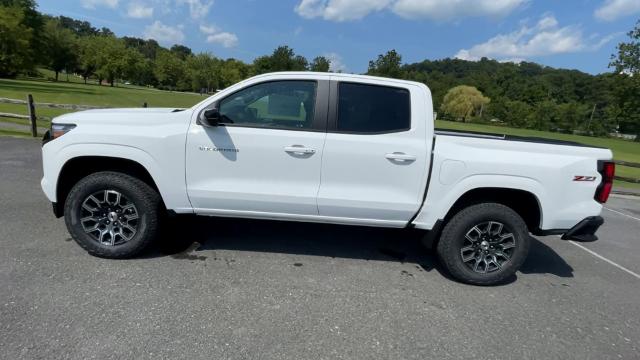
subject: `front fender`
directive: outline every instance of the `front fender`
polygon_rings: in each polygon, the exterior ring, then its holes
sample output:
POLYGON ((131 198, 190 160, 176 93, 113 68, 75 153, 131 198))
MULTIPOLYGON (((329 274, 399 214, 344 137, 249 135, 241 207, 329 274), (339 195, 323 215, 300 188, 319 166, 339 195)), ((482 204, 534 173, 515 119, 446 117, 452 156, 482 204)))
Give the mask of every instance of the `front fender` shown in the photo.
POLYGON ((95 156, 127 159, 136 162, 145 168, 154 181, 167 208, 181 212, 190 211, 191 207, 187 195, 184 177, 184 168, 175 168, 175 163, 172 167, 170 159, 166 159, 163 166, 149 153, 139 148, 132 146, 117 144, 91 143, 76 143, 67 145, 57 144, 55 140, 46 144, 43 148, 43 166, 44 176, 41 184, 46 196, 53 202, 57 202, 56 192, 59 176, 65 164, 72 159, 79 157, 95 156))

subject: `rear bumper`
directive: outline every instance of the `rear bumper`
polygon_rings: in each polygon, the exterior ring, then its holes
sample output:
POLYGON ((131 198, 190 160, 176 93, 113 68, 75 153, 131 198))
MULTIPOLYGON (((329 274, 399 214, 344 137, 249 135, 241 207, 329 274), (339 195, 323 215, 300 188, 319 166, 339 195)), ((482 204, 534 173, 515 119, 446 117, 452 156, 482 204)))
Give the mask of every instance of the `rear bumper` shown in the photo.
POLYGON ((563 240, 572 240, 582 242, 590 242, 598 240, 597 236, 595 234, 599 227, 604 223, 604 219, 600 216, 591 216, 586 218, 581 221, 576 225, 567 231, 562 237, 563 240))

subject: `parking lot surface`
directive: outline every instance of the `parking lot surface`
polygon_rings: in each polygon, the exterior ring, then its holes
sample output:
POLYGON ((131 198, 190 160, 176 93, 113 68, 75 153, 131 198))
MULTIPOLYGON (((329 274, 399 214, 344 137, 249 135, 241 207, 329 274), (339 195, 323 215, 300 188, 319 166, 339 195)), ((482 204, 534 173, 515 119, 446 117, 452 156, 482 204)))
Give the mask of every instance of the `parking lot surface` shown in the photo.
POLYGON ((42 175, 39 141, 0 137, 0 352, 5 359, 32 358, 110 359, 131 358, 284 359, 492 359, 496 358, 561 359, 636 359, 640 357, 640 229, 640 200, 632 198, 612 198, 603 212, 605 220, 597 242, 577 245, 552 236, 534 239, 528 260, 512 282, 496 287, 476 287, 453 282, 441 270, 433 254, 420 247, 418 234, 395 230, 280 222, 210 219, 176 221, 166 243, 157 245, 135 260, 106 260, 89 256, 71 240, 61 219, 55 219, 38 183, 42 175))

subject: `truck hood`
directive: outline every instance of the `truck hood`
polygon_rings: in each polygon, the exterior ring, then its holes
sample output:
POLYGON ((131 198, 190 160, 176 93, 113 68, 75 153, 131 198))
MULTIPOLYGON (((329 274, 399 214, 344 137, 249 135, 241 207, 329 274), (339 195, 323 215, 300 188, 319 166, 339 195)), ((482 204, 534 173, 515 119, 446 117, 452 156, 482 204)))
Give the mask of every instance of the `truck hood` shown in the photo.
POLYGON ((143 124, 166 121, 172 119, 182 119, 186 117, 190 117, 191 112, 190 109, 170 108, 109 108, 107 109, 97 109, 75 112, 62 115, 57 117, 52 120, 53 123, 90 124, 108 124, 112 125, 121 124, 126 125, 143 124))

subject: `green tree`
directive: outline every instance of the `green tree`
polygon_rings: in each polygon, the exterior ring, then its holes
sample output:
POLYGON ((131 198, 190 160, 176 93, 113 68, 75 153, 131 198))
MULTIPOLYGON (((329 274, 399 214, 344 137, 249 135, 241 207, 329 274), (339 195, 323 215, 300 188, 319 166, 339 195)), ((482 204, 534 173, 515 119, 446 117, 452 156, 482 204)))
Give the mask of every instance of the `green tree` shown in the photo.
POLYGON ((331 62, 326 57, 322 56, 317 56, 319 57, 314 58, 311 63, 309 67, 310 71, 321 72, 328 72, 330 68, 331 62))
POLYGON ((617 47, 617 54, 612 55, 612 58, 609 66, 615 68, 616 72, 620 73, 635 74, 640 74, 640 20, 638 20, 634 29, 628 32, 627 34, 630 39, 628 42, 619 43, 617 47))
POLYGON ((77 20, 61 15, 57 17, 62 27, 71 30, 75 35, 80 37, 100 35, 100 31, 93 27, 89 22, 77 20))
POLYGON ((526 127, 544 131, 555 130, 562 130, 555 126, 558 122, 557 106, 552 100, 546 100, 541 102, 537 103, 532 106, 532 111, 528 114, 526 127))
POLYGON ((87 83, 87 79, 93 75, 97 69, 98 65, 100 50, 100 45, 98 40, 96 40, 96 36, 88 36, 78 38, 78 58, 76 71, 82 76, 85 84, 87 83))
POLYGON ((227 87, 244 79, 252 75, 251 68, 241 61, 234 59, 226 59, 221 63, 220 76, 221 77, 219 87, 220 89, 227 87))
POLYGON ((34 30, 24 25, 24 10, 16 6, 0 6, 0 76, 5 77, 13 77, 20 72, 27 71, 32 68, 33 51, 30 47, 34 30))
POLYGON ((619 130, 622 132, 636 134, 636 141, 640 141, 640 21, 638 21, 634 29, 628 33, 629 41, 620 43, 617 47, 617 55, 612 55, 612 60, 610 64, 617 72, 615 89, 616 105, 619 110, 618 117, 619 130))
POLYGON ((308 62, 305 57, 295 54, 294 50, 286 46, 278 46, 270 56, 263 56, 259 57, 254 60, 254 69, 258 74, 279 71, 305 71, 308 67, 308 62))
POLYGON ((367 74, 369 75, 389 77, 392 78, 403 78, 403 74, 404 72, 401 66, 402 61, 402 57, 394 50, 389 50, 385 55, 380 54, 377 59, 369 62, 367 74))
POLYGON ((192 51, 190 48, 183 45, 175 44, 169 50, 182 60, 185 61, 189 57, 192 55, 192 51))
POLYGON ((101 35, 93 38, 93 47, 98 50, 95 54, 95 62, 96 68, 95 72, 100 84, 104 78, 113 87, 118 79, 122 79, 126 77, 132 77, 134 73, 140 68, 136 67, 142 62, 143 56, 134 49, 127 48, 123 40, 110 36, 105 36, 101 35))
MULTIPOLYGON (((0 7, 17 8, 21 10, 20 18, 19 22, 25 29, 29 29, 30 36, 28 46, 23 48, 19 52, 24 53, 28 53, 28 56, 18 61, 22 66, 21 72, 28 72, 33 73, 36 65, 40 63, 41 59, 38 55, 43 52, 43 26, 44 22, 43 15, 37 11, 37 5, 35 0, 0 0, 0 7)), ((26 34, 20 38, 23 39, 29 36, 26 34)), ((1 8, 0 13, 5 13, 1 8)), ((9 14, 4 15, 9 17, 9 14)))
POLYGON ((134 37, 125 37, 121 38, 125 41, 125 45, 129 48, 133 48, 137 50, 146 58, 151 60, 155 60, 156 54, 161 47, 156 40, 150 39, 146 40, 134 37))
POLYGON ((220 61, 209 53, 201 53, 189 57, 186 62, 192 83, 192 91, 198 91, 204 88, 209 92, 218 88, 220 80, 220 61))
POLYGON ((45 57, 47 64, 55 73, 55 81, 58 81, 59 72, 63 70, 72 70, 76 65, 78 58, 78 45, 74 33, 70 30, 62 26, 59 20, 55 19, 49 19, 46 23, 44 28, 45 40, 45 57))
POLYGON ((154 72, 157 79, 160 85, 168 89, 177 90, 183 85, 187 77, 187 70, 185 62, 180 59, 176 54, 166 50, 158 51, 156 58, 154 72))
POLYGON ((484 96, 479 90, 471 86, 461 85, 453 88, 448 91, 444 98, 442 106, 440 108, 446 115, 450 115, 457 120, 461 119, 463 122, 467 122, 472 116, 476 115, 481 116, 485 105, 486 105, 490 102, 489 98, 484 96))

